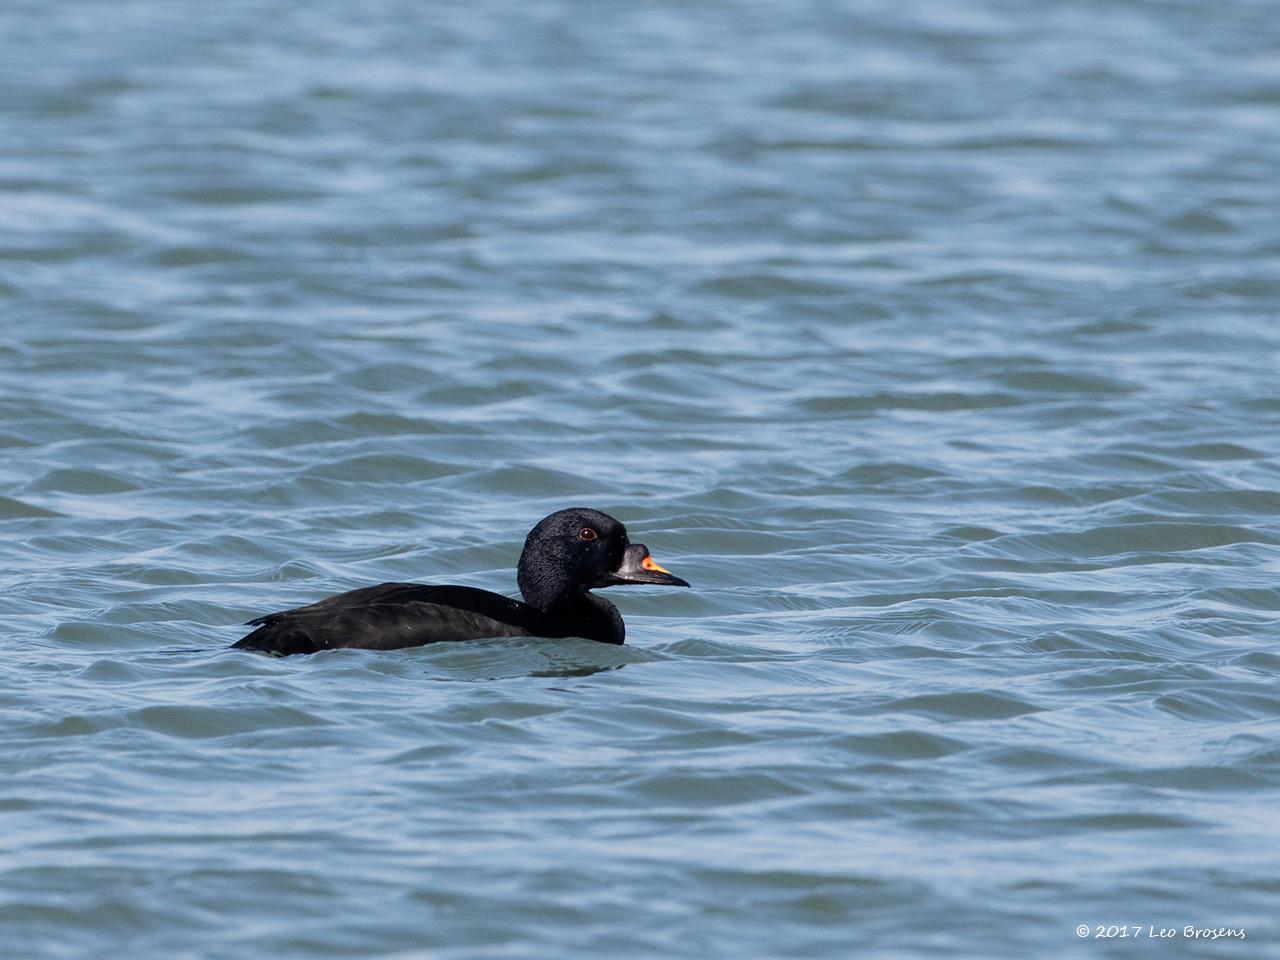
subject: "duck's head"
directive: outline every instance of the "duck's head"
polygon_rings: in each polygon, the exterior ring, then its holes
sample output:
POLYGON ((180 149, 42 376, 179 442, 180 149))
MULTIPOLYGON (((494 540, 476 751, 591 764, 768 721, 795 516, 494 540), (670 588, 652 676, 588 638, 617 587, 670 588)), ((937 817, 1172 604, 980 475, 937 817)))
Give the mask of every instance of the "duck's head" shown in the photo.
POLYGON ((647 547, 642 544, 631 544, 624 525, 605 513, 589 508, 568 508, 545 517, 528 533, 518 565, 518 584, 526 603, 544 610, 593 588, 629 584, 650 584, 689 587, 689 583, 671 574, 653 560, 647 547))

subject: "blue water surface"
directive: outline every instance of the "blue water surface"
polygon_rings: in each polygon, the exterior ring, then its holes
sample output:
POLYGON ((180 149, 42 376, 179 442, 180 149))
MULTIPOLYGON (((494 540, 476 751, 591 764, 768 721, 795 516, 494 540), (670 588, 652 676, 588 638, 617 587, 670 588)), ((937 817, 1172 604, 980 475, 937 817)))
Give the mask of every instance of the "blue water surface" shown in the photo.
POLYGON ((1280 957, 1280 649, 1280 217, 1280 22, 1274 3, 1106 2, 434 2, 7 2, 0 18, 0 939, 5 960, 321 958, 982 958, 1280 957), (581 503, 611 512, 694 590, 612 589, 629 626, 627 646, 530 638, 274 659, 227 650, 250 617, 385 579, 461 583, 511 593, 523 535, 546 512, 581 503))

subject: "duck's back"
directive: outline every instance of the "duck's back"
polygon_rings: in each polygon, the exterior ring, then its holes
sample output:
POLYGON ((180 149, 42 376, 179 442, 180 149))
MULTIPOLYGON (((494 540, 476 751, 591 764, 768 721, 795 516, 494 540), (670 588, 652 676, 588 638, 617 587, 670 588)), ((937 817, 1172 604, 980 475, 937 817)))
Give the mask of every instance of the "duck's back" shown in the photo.
POLYGON ((524 603, 487 591, 469 587, 395 583, 388 583, 338 594, 307 606, 266 615, 247 622, 257 628, 232 647, 288 655, 345 647, 386 650, 441 642, 533 634, 534 611, 524 603))

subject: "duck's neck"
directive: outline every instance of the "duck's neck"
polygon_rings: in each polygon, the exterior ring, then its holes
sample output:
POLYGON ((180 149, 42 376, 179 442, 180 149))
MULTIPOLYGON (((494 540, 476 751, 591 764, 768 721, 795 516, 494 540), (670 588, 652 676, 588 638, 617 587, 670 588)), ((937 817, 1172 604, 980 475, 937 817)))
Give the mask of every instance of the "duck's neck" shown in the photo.
POLYGON ((625 639, 625 625, 617 608, 609 601, 584 591, 556 601, 542 611, 559 636, 577 636, 609 644, 623 644, 625 639))
POLYGON ((591 593, 558 564, 536 564, 528 562, 527 555, 522 555, 518 569, 517 582, 525 603, 539 611, 543 624, 541 628, 549 636, 579 636, 609 644, 623 644, 626 631, 621 615, 612 603, 591 593))
POLYGON ((521 557, 517 573, 517 583, 525 603, 542 611, 548 611, 551 607, 567 602, 586 593, 584 586, 575 586, 565 572, 557 569, 554 564, 539 564, 530 562, 528 546, 521 557))

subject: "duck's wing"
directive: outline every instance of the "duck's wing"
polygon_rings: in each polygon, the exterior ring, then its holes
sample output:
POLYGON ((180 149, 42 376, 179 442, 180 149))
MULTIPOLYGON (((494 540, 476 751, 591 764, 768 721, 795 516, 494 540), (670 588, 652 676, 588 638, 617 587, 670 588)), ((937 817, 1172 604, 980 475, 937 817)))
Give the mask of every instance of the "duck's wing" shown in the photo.
POLYGON ((430 643, 532 634, 536 612, 522 602, 487 591, 469 587, 387 583, 331 596, 313 604, 270 614, 247 622, 258 628, 234 644, 233 648, 263 651, 283 656, 342 647, 393 649, 430 643))

